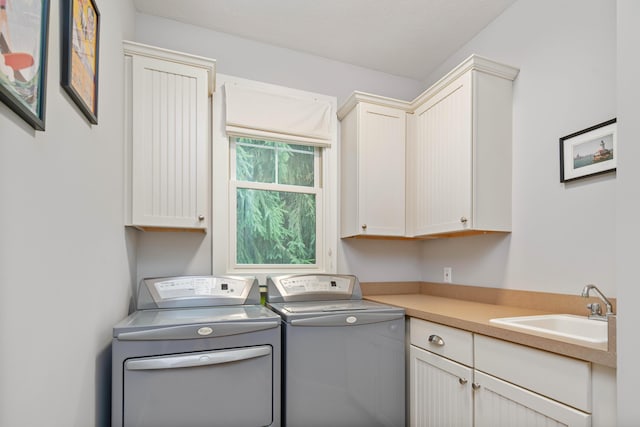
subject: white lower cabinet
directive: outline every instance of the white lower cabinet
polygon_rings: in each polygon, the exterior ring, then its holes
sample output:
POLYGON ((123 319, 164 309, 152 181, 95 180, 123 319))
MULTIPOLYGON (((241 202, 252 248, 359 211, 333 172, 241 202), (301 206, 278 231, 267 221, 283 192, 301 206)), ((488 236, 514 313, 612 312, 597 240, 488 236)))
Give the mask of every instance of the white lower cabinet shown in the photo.
POLYGON ((470 368, 412 345, 410 345, 410 377, 409 381, 410 393, 410 426, 442 426, 469 427, 473 426, 473 406, 471 386, 474 371, 470 368))
POLYGON ((410 336, 409 365, 409 416, 410 426, 431 427, 451 426, 456 427, 473 427, 473 398, 472 394, 473 372, 473 334, 469 332, 447 326, 418 319, 410 318, 408 329, 410 336))
POLYGON ((575 409, 492 376, 488 375, 476 370, 474 374, 474 427, 529 427, 533 426, 556 427, 564 426, 579 427, 586 427, 591 426, 591 415, 575 409))
POLYGON ((480 427, 526 427, 533 426, 602 427, 615 426, 615 369, 603 367, 579 360, 472 333, 419 319, 411 318, 408 325, 409 341, 408 397, 409 425, 413 427, 471 426, 480 427))

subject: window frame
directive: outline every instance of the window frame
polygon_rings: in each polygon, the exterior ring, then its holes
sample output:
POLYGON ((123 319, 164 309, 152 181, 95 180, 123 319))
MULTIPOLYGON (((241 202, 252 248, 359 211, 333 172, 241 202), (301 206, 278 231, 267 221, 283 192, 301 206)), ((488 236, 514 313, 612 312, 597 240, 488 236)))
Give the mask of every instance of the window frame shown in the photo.
MULTIPOLYGON (((274 85, 217 73, 216 78, 216 92, 213 97, 212 116, 211 179, 211 218, 209 239, 186 238, 182 244, 185 248, 205 246, 210 245, 211 267, 212 274, 226 274, 253 275, 263 283, 266 275, 306 273, 304 274, 337 273, 338 215, 338 145, 337 101, 336 97, 274 85), (235 235, 231 235, 230 229, 232 224, 230 180, 231 174, 229 137, 225 128, 225 106, 224 85, 235 83, 271 92, 316 98, 330 103, 332 111, 331 118, 331 139, 326 147, 318 147, 322 157, 320 168, 323 192, 322 211, 324 229, 316 236, 317 242, 321 241, 320 250, 316 255, 316 267, 300 265, 283 268, 271 266, 262 268, 234 268, 230 247, 235 235)), ((300 141, 282 141, 296 145, 300 141)))

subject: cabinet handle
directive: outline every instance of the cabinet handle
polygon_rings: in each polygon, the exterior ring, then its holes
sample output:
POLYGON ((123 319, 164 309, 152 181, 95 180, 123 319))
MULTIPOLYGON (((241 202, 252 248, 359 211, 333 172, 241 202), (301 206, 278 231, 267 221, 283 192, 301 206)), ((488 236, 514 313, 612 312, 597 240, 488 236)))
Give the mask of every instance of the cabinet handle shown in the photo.
POLYGON ((459 383, 462 385, 464 385, 468 383, 468 380, 464 378, 459 378, 459 383))
POLYGON ((364 224, 361 226, 362 230, 366 230, 367 228, 367 226, 368 225, 364 224))
POLYGON ((476 383, 472 383, 472 386, 473 390, 479 390, 481 388, 480 384, 476 383))
POLYGON ((198 218, 199 221, 203 221, 205 219, 204 215, 199 215, 198 218))
POLYGON ((440 346, 444 346, 445 344, 445 343, 443 339, 437 335, 430 335, 428 338, 428 342, 432 343, 432 344, 440 346))
POLYGON ((460 222, 464 224, 465 223, 467 223, 468 219, 465 217, 461 217, 460 220, 460 222))

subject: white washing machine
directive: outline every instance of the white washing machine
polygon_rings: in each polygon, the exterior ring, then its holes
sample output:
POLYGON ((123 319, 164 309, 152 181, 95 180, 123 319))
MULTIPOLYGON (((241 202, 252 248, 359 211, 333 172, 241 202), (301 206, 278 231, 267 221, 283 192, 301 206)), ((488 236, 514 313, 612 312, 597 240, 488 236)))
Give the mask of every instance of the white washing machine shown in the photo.
POLYGON ((400 427, 405 425, 405 322, 403 309, 363 300, 357 278, 349 275, 291 275, 268 278, 267 305, 283 318, 283 425, 290 427, 400 427))
POLYGON ((184 276, 142 280, 139 287, 136 311, 113 327, 112 366, 112 427, 248 427, 281 426, 281 321, 279 316, 261 305, 258 284, 254 278, 234 277, 184 276))

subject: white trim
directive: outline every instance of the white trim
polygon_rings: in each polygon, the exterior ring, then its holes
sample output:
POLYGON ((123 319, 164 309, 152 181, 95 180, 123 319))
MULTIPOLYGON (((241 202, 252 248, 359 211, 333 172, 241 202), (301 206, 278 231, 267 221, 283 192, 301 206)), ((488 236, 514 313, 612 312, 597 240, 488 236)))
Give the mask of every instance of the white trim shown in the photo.
POLYGON ((350 111, 360 102, 365 102, 370 104, 393 108, 408 112, 411 112, 412 103, 405 101, 396 99, 377 95, 358 91, 354 91, 344 103, 342 104, 337 113, 338 119, 343 120, 350 111))
POLYGON ((140 56, 145 56, 150 58, 159 59, 163 61, 171 61, 180 64, 203 68, 208 74, 208 93, 211 97, 216 88, 216 61, 213 59, 157 47, 135 42, 125 40, 123 43, 123 49, 125 56, 129 56, 133 55, 140 56))
MULTIPOLYGON (((246 181, 237 181, 230 178, 229 185, 230 202, 229 207, 229 246, 228 273, 235 273, 251 271, 270 272, 283 270, 301 272, 317 272, 322 271, 322 254, 324 254, 324 236, 323 232, 325 219, 323 213, 325 212, 323 200, 323 189, 318 186, 311 187, 246 181), (290 192, 302 194, 310 194, 315 196, 316 212, 316 263, 312 264, 237 264, 237 239, 233 237, 237 235, 237 189, 250 189, 267 191, 290 192)), ((231 147, 230 151, 230 160, 235 160, 235 144, 230 142, 231 147)), ((321 156, 315 156, 314 170, 318 171, 321 156)), ((231 171, 235 176, 235 162, 231 161, 232 166, 231 171)), ((316 185, 320 179, 316 176, 316 185)))
POLYGON ((411 102, 411 111, 413 111, 433 96, 441 91, 445 87, 457 79, 469 70, 476 70, 488 74, 503 78, 508 80, 513 81, 519 73, 519 69, 505 64, 500 63, 478 55, 473 54, 431 86, 411 102))
POLYGON ((226 129, 227 136, 233 137, 243 137, 257 139, 263 139, 287 143, 320 147, 326 147, 330 146, 330 142, 328 140, 292 135, 280 132, 281 133, 276 133, 252 129, 248 129, 241 127, 227 124, 226 129))
POLYGON ((271 183, 248 181, 235 180, 231 179, 231 185, 235 185, 236 188, 242 188, 258 190, 298 193, 307 194, 318 194, 322 191, 320 187, 298 185, 294 185, 271 183))
POLYGON ((354 91, 346 101, 339 108, 337 114, 340 120, 344 119, 349 112, 360 102, 366 102, 371 104, 403 110, 411 114, 425 102, 433 96, 441 91, 443 87, 447 86, 469 70, 476 70, 488 74, 496 76, 513 81, 519 73, 519 69, 475 54, 472 54, 461 63, 435 83, 428 88, 410 102, 363 92, 358 91, 354 91))

